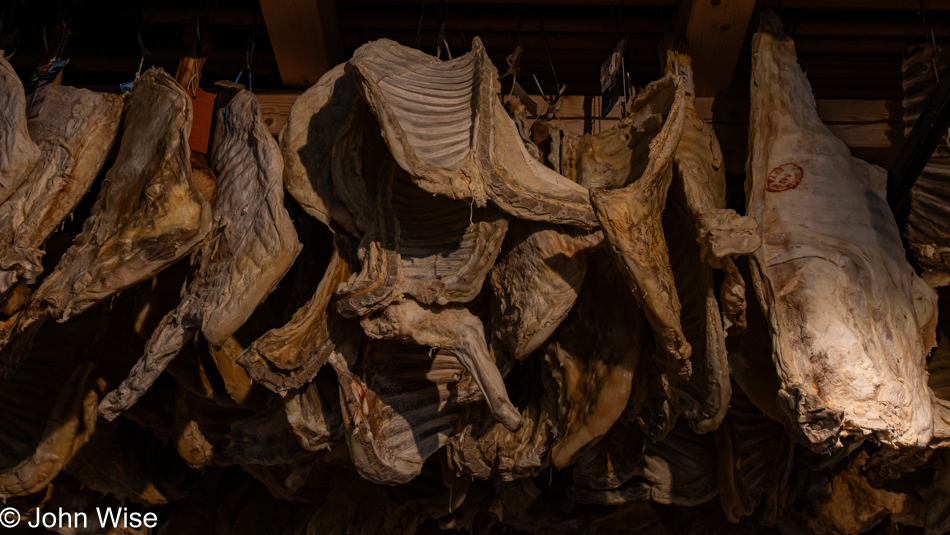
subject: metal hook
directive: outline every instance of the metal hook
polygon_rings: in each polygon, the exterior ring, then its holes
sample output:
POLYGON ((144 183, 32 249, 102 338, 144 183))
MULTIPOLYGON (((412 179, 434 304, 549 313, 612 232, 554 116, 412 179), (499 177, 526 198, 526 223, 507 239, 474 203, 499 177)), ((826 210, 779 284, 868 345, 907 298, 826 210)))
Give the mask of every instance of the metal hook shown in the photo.
POLYGON ((142 35, 143 28, 148 21, 147 19, 140 24, 137 35, 137 39, 140 47, 140 62, 137 70, 135 74, 135 79, 138 79, 141 73, 144 63, 145 56, 150 54, 149 50, 145 47, 142 35))
POLYGON ((542 39, 552 72, 556 88, 555 96, 549 100, 541 89, 535 76, 535 81, 542 95, 552 108, 566 88, 566 86, 562 87, 558 80, 552 57, 551 55, 543 25, 543 15, 539 20, 539 27, 542 37, 542 39))

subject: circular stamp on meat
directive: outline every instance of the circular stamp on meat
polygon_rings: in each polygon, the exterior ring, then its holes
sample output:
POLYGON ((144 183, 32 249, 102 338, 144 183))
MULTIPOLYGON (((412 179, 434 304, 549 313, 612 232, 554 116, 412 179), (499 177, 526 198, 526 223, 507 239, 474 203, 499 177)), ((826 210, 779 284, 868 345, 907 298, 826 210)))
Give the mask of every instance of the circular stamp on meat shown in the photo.
POLYGON ((801 167, 794 163, 785 163, 773 169, 769 174, 767 180, 767 191, 772 192, 780 192, 794 189, 801 183, 803 176, 803 171, 801 167))

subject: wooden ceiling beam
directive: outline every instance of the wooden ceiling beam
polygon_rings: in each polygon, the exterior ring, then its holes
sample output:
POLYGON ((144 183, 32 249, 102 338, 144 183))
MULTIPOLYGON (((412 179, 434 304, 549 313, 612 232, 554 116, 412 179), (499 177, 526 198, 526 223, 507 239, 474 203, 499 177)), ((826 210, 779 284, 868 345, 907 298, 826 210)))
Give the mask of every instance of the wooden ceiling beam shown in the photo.
POLYGON ((682 0, 680 8, 680 18, 685 17, 685 23, 678 21, 677 26, 686 28, 683 37, 687 51, 692 59, 693 79, 696 96, 711 97, 725 93, 730 85, 751 18, 755 8, 756 0, 682 0))
POLYGON ((326 72, 342 60, 342 44, 334 0, 260 0, 261 7, 268 33, 283 83, 286 88, 305 88, 311 86, 326 72))

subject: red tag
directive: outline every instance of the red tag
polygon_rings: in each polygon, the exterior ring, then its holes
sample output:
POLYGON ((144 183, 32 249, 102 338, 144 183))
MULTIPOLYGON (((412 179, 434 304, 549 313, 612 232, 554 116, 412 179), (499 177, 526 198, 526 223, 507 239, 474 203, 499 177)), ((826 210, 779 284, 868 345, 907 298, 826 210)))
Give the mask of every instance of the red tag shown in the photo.
POLYGON ((195 152, 207 153, 209 142, 213 110, 215 95, 198 88, 195 92, 195 98, 192 99, 193 109, 193 123, 189 138, 189 145, 191 150, 195 152))

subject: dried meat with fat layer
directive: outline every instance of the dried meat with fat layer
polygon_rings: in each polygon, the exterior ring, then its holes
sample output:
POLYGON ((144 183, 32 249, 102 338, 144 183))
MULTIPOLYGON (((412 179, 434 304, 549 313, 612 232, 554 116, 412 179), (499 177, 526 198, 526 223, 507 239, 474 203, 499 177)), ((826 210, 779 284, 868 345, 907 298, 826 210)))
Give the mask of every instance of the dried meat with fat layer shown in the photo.
POLYGON ((465 369, 453 355, 447 351, 389 341, 372 340, 365 343, 354 359, 336 354, 330 358, 339 379, 340 401, 351 459, 359 473, 369 480, 386 484, 405 483, 419 474, 425 461, 441 447, 453 433, 464 411, 452 391, 465 369))
POLYGON ((488 348, 482 323, 478 318, 461 305, 449 305, 442 307, 428 306, 409 299, 388 306, 381 312, 363 319, 361 323, 365 333, 372 338, 402 341, 444 350, 455 356, 470 374, 483 394, 486 402, 495 417, 510 430, 517 430, 522 423, 521 417, 509 399, 503 379, 488 348))
POLYGON ((23 86, 17 74, 0 49, 0 108, 2 115, 0 130, 0 204, 10 197, 24 180, 41 156, 40 151, 28 132, 25 95, 23 86))
POLYGON ((480 40, 475 37, 470 53, 447 62, 386 39, 371 42, 359 48, 349 62, 347 71, 357 78, 362 96, 376 115, 392 156, 422 189, 483 207, 488 199, 506 213, 519 218, 589 227, 597 225, 585 189, 542 165, 526 150, 514 121, 508 116, 496 95, 498 91, 497 73, 480 40))
POLYGON ((331 162, 333 146, 358 94, 354 79, 344 72, 344 63, 325 73, 316 83, 295 100, 279 137, 281 150, 285 166, 283 178, 287 190, 308 213, 328 226, 333 221, 354 235, 359 235, 352 215, 337 197, 332 183, 331 162))
POLYGON ((28 128, 42 155, 22 185, 0 207, 0 270, 0 294, 4 294, 18 282, 34 278, 42 272, 42 246, 46 239, 72 211, 90 188, 113 145, 117 132, 124 102, 124 97, 65 86, 53 86, 49 91, 40 114, 28 121, 28 128))
POLYGON ((588 250, 603 240, 602 232, 575 234, 562 227, 535 222, 513 222, 514 231, 510 233, 513 247, 499 258, 491 270, 493 339, 505 350, 518 359, 523 359, 543 344, 567 316, 575 302, 588 269, 588 250))
POLYGON ((14 369, 39 326, 49 317, 64 321, 97 303, 157 273, 189 252, 204 238, 211 226, 211 208, 197 190, 189 158, 190 151, 187 140, 192 120, 192 101, 175 80, 159 69, 153 68, 140 77, 128 99, 117 160, 107 174, 91 214, 71 247, 36 291, 32 303, 18 319, 12 331, 4 334, 4 344, 12 335, 20 338, 3 367, 14 369))
POLYGON ((653 347, 649 327, 632 294, 615 296, 616 288, 625 285, 622 276, 608 258, 603 258, 592 266, 576 305, 548 343, 544 352, 558 386, 562 417, 563 435, 552 451, 552 463, 561 469, 572 463, 577 455, 601 439, 620 416, 627 404, 633 385, 633 378, 639 360, 649 358, 653 347), (626 325, 620 329, 612 322, 616 318, 624 318, 626 325))
POLYGON ((212 347, 221 347, 273 290, 289 269, 301 248, 291 221, 283 205, 282 170, 279 148, 263 122, 256 97, 248 91, 241 91, 223 96, 227 101, 216 110, 216 122, 210 162, 220 180, 213 209, 214 219, 211 232, 198 251, 198 267, 179 306, 165 316, 149 340, 144 355, 135 366, 126 380, 103 400, 100 411, 111 420, 130 406, 144 393, 192 335, 199 329, 212 347))
POLYGON ((652 83, 639 93, 631 108, 631 113, 616 127, 589 138, 589 145, 578 153, 577 174, 579 183, 590 187, 591 200, 607 241, 627 276, 627 282, 641 306, 653 330, 665 370, 684 381, 690 374, 690 346, 684 335, 680 321, 680 305, 672 273, 661 221, 661 215, 672 178, 673 155, 682 135, 685 110, 685 90, 677 78, 668 76, 652 83))
POLYGON ((360 333, 358 325, 352 325, 336 314, 333 301, 335 289, 349 278, 354 260, 349 238, 338 235, 334 241, 334 251, 322 279, 308 302, 295 312, 288 323, 270 330, 255 341, 237 358, 237 362, 246 369, 252 380, 280 394, 294 388, 300 388, 315 377, 335 349, 347 355, 356 350, 360 333))
POLYGON ((891 446, 923 446, 929 444, 934 428, 925 360, 934 340, 936 295, 907 264, 896 223, 885 199, 886 171, 852 157, 848 148, 819 119, 809 84, 798 64, 793 41, 785 35, 775 14, 766 14, 753 40, 753 72, 751 86, 750 150, 746 185, 748 212, 758 223, 763 245, 751 256, 753 281, 772 335, 773 357, 781 383, 778 404, 790 426, 809 447, 823 452, 838 446, 844 435, 870 435, 891 446))

